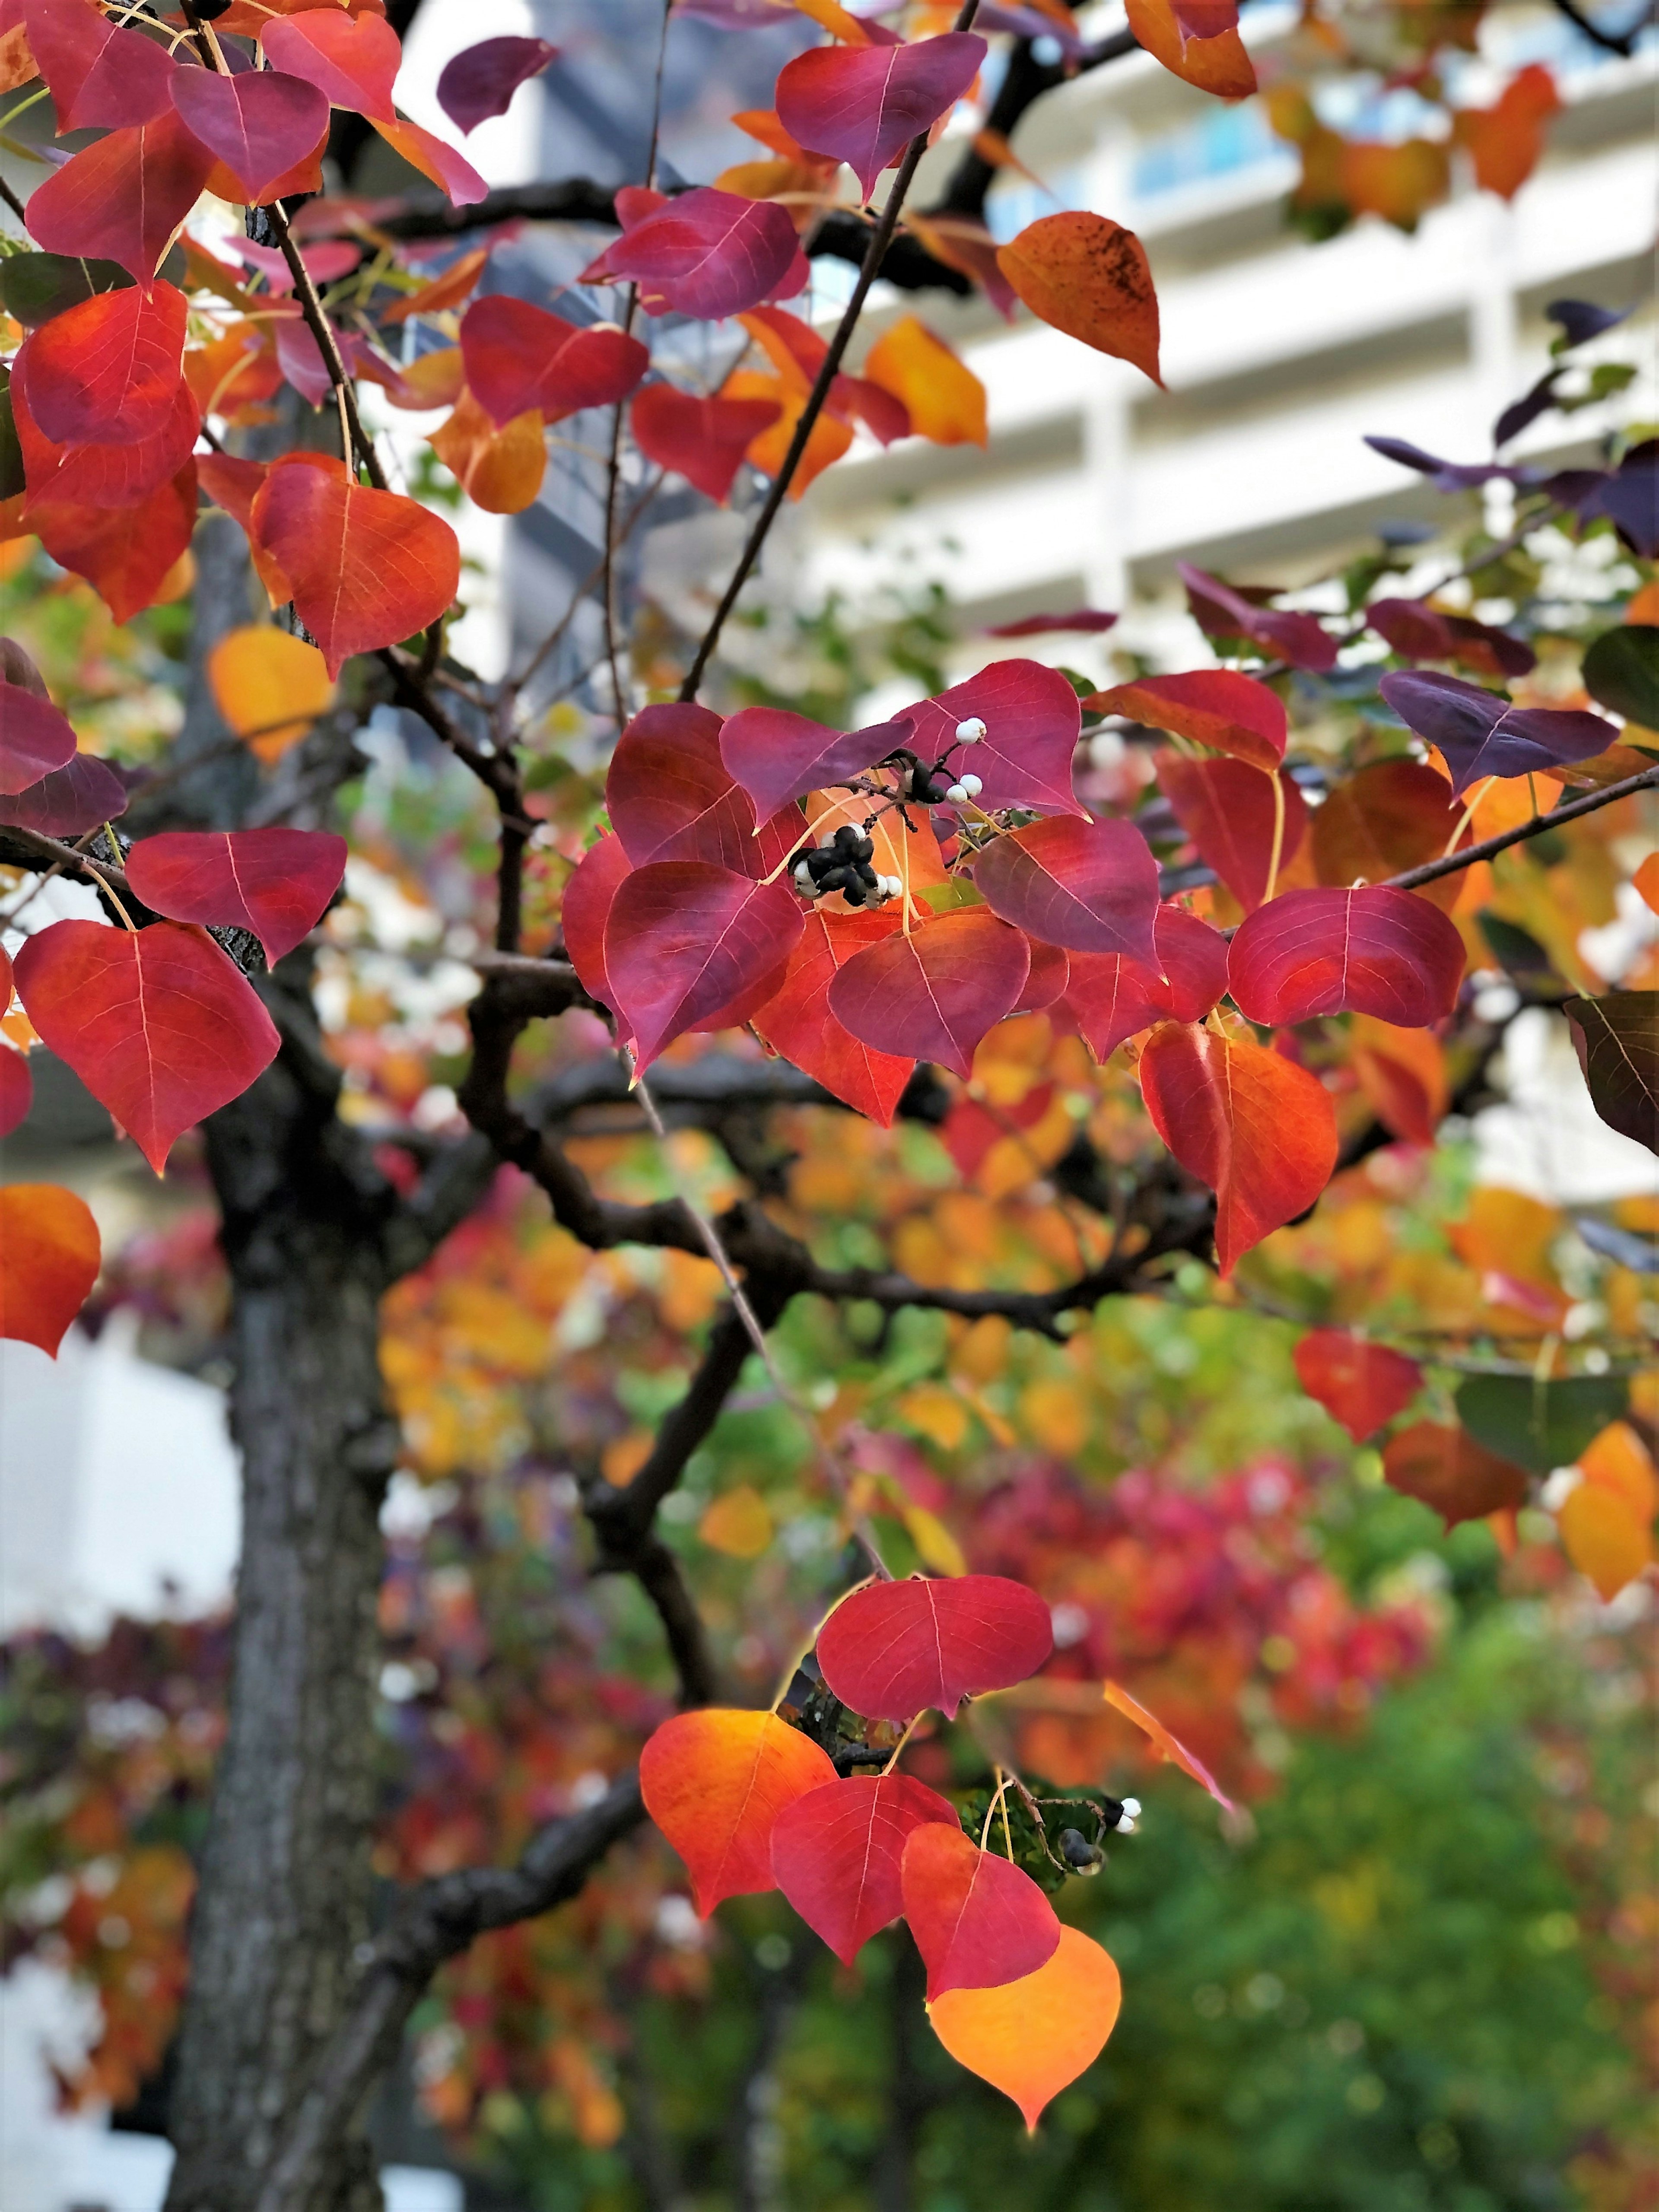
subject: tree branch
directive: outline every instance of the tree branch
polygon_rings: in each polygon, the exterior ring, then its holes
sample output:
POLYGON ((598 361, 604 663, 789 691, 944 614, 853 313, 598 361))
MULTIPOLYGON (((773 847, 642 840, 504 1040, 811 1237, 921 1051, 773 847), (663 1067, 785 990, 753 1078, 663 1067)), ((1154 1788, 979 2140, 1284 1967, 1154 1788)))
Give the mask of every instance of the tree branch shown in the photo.
POLYGON ((1387 878, 1382 886, 1411 890, 1494 857, 1499 853, 1643 791, 1659 788, 1659 763, 1654 767, 1554 808, 1484 841, 1387 878))
POLYGON ((1598 48, 1625 59, 1632 57, 1638 33, 1652 18, 1652 6, 1644 6, 1627 32, 1618 33, 1605 31, 1571 0, 1552 0, 1556 10, 1598 48))

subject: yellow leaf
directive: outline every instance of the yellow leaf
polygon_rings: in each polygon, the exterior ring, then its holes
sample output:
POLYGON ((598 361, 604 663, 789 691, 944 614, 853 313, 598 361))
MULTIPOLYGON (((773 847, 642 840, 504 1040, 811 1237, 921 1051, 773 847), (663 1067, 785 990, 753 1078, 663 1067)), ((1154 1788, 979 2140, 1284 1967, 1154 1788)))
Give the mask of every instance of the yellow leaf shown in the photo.
POLYGON ((1607 1602, 1641 1573, 1655 1558, 1651 1528, 1620 1492, 1588 1480, 1575 1488, 1559 1508, 1557 1517, 1563 1544, 1569 1558, 1607 1602))
POLYGON ((650 1455, 653 1439, 650 1431, 641 1430, 632 1431, 608 1444, 601 1454, 601 1471, 606 1481, 614 1487, 624 1488, 650 1455))
POLYGON ((732 1558, 747 1559, 757 1557, 771 1545, 775 1532, 774 1519, 763 1498, 749 1485, 742 1485, 713 1499, 699 1522, 698 1533, 704 1544, 732 1558))
MULTIPOLYGON (((760 472, 774 478, 780 473, 805 404, 805 393, 794 392, 782 379, 754 370, 738 369, 728 377, 721 389, 721 398, 768 399, 780 407, 780 417, 753 440, 746 450, 746 459, 760 472)), ((789 497, 798 500, 818 474, 842 457, 853 443, 852 428, 826 413, 819 416, 811 430, 800 462, 791 482, 789 497)))
POLYGON ((315 718, 331 706, 335 694, 321 653, 313 645, 270 625, 250 625, 232 630, 213 649, 208 660, 208 677, 218 708, 227 725, 264 761, 274 761, 307 735, 315 718))
POLYGON ((1053 1376, 1032 1381, 1021 1393, 1018 1410, 1021 1425, 1032 1442, 1059 1457, 1073 1456, 1085 1447, 1091 1433, 1092 1409, 1085 1387, 1073 1376, 1053 1376))
POLYGON ((902 401, 908 411, 913 433, 942 446, 971 443, 985 447, 988 439, 986 393, 982 383, 952 349, 914 316, 907 316, 884 334, 870 349, 862 374, 902 401))
POLYGON ((961 1445, 969 1432, 969 1415, 959 1395, 945 1384, 928 1382, 917 1385, 902 1395, 896 1402, 896 1411, 914 1427, 944 1450, 954 1450, 961 1445))
POLYGON ((464 385, 464 361, 459 346, 438 349, 419 356, 400 370, 401 385, 386 386, 386 396, 391 404, 408 411, 419 411, 457 404, 464 385))
POLYGON ((1586 1482, 1621 1497, 1641 1520, 1650 1522, 1659 1511, 1659 1477, 1642 1437, 1628 1422, 1617 1419, 1601 1431, 1582 1454, 1577 1463, 1586 1482))
POLYGON ((547 459, 540 411, 529 409, 499 428, 469 391, 464 388, 449 418, 427 441, 478 507, 490 514, 518 514, 531 505, 540 488, 547 459))
POLYGON ((923 1564, 936 1572, 949 1576, 960 1576, 968 1572, 968 1563, 954 1536, 936 1516, 923 1507, 908 1504, 902 1511, 902 1522, 923 1564))

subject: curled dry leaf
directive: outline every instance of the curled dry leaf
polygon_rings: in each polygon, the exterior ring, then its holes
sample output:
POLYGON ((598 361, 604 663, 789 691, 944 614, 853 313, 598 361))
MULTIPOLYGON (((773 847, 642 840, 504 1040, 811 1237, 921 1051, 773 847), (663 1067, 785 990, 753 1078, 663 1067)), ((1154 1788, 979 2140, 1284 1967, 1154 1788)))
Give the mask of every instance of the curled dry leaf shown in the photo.
POLYGON ((1311 1329, 1299 1339, 1291 1355, 1301 1388, 1346 1431, 1354 1443, 1362 1443, 1409 1405, 1423 1384, 1422 1370, 1415 1361, 1389 1346, 1369 1341, 1341 1329, 1311 1329))
POLYGON ((95 1283, 101 1259, 100 1234, 90 1210, 76 1194, 55 1185, 16 1183, 0 1188, 0 1337, 32 1343, 55 1358, 63 1337, 95 1283))
POLYGON ((772 1866, 777 1885, 797 1912, 848 1966, 868 1939, 898 1917, 904 1909, 900 1862, 907 1841, 918 1826, 935 1823, 960 1836, 957 1814, 950 1802, 909 1776, 893 1773, 835 1780, 796 1798, 777 1818, 772 1835, 772 1866))
POLYGON ((1097 350, 1127 361, 1161 386, 1158 307, 1145 251, 1136 235, 1114 222, 1085 211, 1065 211, 1032 222, 997 254, 997 264, 1025 306, 1042 321, 1097 350))
POLYGON ((1145 1733, 1166 1762, 1174 1764, 1197 1783, 1228 1812, 1237 1811, 1235 1802, 1223 1791, 1204 1764, 1148 1710, 1117 1683, 1108 1680, 1103 1686, 1104 1700, 1145 1733))
POLYGON ((1060 1941, 1060 1923, 1048 1899, 1036 1883, 1012 1862, 976 1844, 953 1819, 948 1826, 934 1821, 915 1827, 902 1847, 900 1874, 905 1917, 927 1971, 927 1996, 933 2002, 951 1990, 994 1988, 1025 1978, 1053 1956, 1060 1941))
POLYGON ((1004 1577, 971 1575, 872 1583, 852 1594, 834 1612, 819 1634, 816 1652, 825 1680, 838 1700, 865 1718, 908 1721, 929 1706, 953 1718, 963 1698, 1012 1686, 1037 1671, 1052 1654, 1053 1633, 1048 1608, 1034 1591, 1004 1577))
POLYGON ((1115 2024, 1121 2003, 1121 1981, 1115 1964, 1100 1946, 1075 1929, 1063 1926, 1053 1957, 1021 1980, 988 1989, 953 1989, 928 2006, 929 2021, 951 2057, 1014 2100, 1032 2133, 1047 2104, 1098 2057, 1115 2024))
POLYGON ((773 1828, 781 1813, 796 1800, 837 1779, 830 1759, 812 1740, 770 1713, 715 1709, 677 1715, 657 1729, 644 1747, 640 1762, 640 1787, 648 1814, 688 1867, 698 1912, 705 1919, 725 1897, 770 1890, 776 1886, 772 1863, 773 1828))

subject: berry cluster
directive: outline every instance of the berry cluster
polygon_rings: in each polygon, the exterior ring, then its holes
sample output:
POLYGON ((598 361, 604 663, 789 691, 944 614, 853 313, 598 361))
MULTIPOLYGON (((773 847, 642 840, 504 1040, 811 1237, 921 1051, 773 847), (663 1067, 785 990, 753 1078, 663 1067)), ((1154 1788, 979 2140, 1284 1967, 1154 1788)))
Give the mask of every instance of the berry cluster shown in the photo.
POLYGON ((817 848, 804 854, 793 872, 796 884, 804 896, 813 898, 839 890, 852 907, 884 903, 902 892, 903 884, 899 877, 881 875, 872 867, 873 841, 853 824, 842 824, 817 848))

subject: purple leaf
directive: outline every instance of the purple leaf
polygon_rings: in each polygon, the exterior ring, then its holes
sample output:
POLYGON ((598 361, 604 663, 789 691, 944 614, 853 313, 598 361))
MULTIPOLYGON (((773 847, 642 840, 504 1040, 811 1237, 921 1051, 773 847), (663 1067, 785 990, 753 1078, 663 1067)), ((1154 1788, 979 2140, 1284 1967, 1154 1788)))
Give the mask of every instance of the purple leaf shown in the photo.
POLYGON ((776 82, 776 108, 784 128, 809 152, 846 161, 854 170, 867 201, 881 173, 908 143, 946 114, 973 82, 988 51, 986 40, 970 33, 949 33, 914 43, 860 48, 825 46, 811 49, 786 64, 776 82))
POLYGON ((997 661, 959 685, 905 710, 913 725, 912 748, 926 764, 948 754, 951 775, 969 769, 982 779, 979 804, 988 811, 1017 805, 1045 813, 1086 814, 1073 787, 1073 766, 1081 726, 1080 702, 1067 679, 1059 671, 1030 659, 997 661), (974 721, 983 724, 983 735, 964 745, 956 736, 960 725, 974 721))
POLYGON ((639 281, 644 310, 655 316, 672 311, 700 319, 716 320, 744 312, 769 300, 793 297, 805 287, 810 272, 789 214, 777 204, 752 201, 709 187, 699 187, 658 206, 630 227, 580 274, 582 283, 639 281))
POLYGON ((464 135, 470 134, 483 120, 505 113, 520 86, 542 72, 556 56, 559 49, 541 38, 503 36, 485 40, 453 57, 441 72, 436 90, 440 106, 464 135))
POLYGON ((862 772, 912 739, 912 725, 908 717, 844 734, 796 714, 768 708, 744 708, 726 720, 720 732, 720 750, 724 768, 750 799, 760 822, 791 800, 862 772))
POLYGON ((1177 562, 1177 571, 1186 588, 1194 616, 1209 635, 1243 635, 1267 653, 1313 672, 1326 673, 1335 665, 1337 645, 1312 615, 1260 607, 1189 563, 1177 562))
POLYGON ((1560 327, 1569 347, 1576 347, 1626 320, 1631 309, 1614 311, 1593 303, 1563 298, 1549 303, 1545 309, 1547 318, 1560 327))
POLYGON ((1525 474, 1498 464, 1474 465, 1453 464, 1431 455, 1407 441, 1393 438, 1367 435, 1364 441, 1384 458, 1431 478, 1437 489, 1445 491, 1477 488, 1492 480, 1504 478, 1516 482, 1527 480, 1525 474))
POLYGON ((1114 627, 1120 617, 1115 613, 1085 607, 1059 614, 1036 614, 986 629, 983 635, 1004 638, 1019 638, 1056 632, 1086 634, 1103 634, 1114 627))
POLYGON ((1555 385, 1564 372, 1559 367, 1547 373, 1522 397, 1501 412, 1493 427, 1494 448, 1503 447, 1556 404, 1555 385))
POLYGON ((0 799, 0 823, 32 830, 39 834, 60 838, 79 836, 126 811, 128 792, 119 775, 106 761, 79 752, 65 766, 49 774, 24 791, 0 799))
POLYGON ((1455 797, 1486 777, 1510 778, 1537 771, 1547 772, 1597 755, 1618 741, 1618 730, 1600 717, 1584 711, 1514 708, 1505 698, 1453 676, 1413 671, 1384 675, 1379 687, 1385 702, 1414 732, 1437 745, 1453 771, 1455 797))

